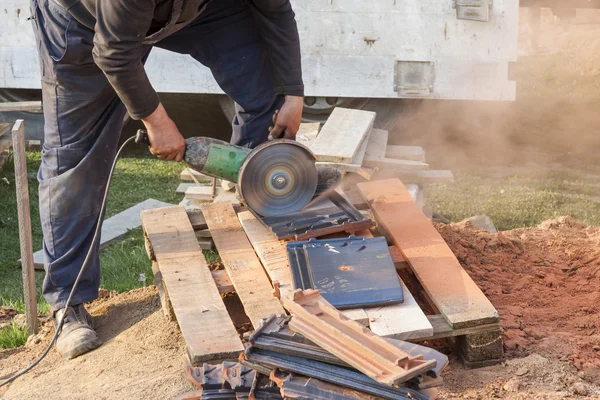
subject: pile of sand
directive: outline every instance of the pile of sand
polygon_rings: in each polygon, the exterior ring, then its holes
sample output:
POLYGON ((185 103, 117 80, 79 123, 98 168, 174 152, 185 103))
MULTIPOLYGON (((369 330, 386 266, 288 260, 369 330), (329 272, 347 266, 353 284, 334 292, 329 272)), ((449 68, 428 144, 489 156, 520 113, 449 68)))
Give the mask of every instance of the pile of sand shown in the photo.
POLYGON ((437 225, 438 229, 461 263, 499 311, 507 355, 511 357, 522 356, 535 352, 551 359, 567 361, 579 370, 587 381, 599 384, 600 378, 600 228, 583 226, 569 217, 563 217, 556 220, 546 221, 536 228, 516 230, 494 234, 478 230, 467 224, 437 225))

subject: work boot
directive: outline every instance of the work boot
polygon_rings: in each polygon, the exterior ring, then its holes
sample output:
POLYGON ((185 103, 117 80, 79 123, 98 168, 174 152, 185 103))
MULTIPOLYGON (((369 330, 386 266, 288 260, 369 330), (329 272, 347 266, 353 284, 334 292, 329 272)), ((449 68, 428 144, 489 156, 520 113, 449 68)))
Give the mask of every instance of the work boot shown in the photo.
POLYGON ((315 193, 315 197, 316 197, 327 191, 336 189, 341 183, 343 175, 337 168, 329 166, 317 166, 317 187, 315 193))
MULTIPOLYGON (((63 357, 69 359, 75 358, 100 346, 102 343, 97 334, 93 328, 93 319, 82 304, 71 306, 67 308, 65 321, 56 342, 56 347, 63 357)), ((61 317, 65 311, 65 307, 54 312, 54 319, 55 327, 57 327, 61 317)))

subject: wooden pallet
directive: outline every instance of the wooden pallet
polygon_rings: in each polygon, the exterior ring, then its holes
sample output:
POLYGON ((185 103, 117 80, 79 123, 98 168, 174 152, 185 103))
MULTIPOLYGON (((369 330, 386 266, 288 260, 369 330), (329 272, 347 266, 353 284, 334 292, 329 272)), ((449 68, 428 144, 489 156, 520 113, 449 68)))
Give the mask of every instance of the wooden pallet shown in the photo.
MULTIPOLYGON (((160 223, 156 217, 162 209, 142 213, 142 221, 152 217, 155 224, 143 223, 152 259, 156 260, 155 271, 161 273, 163 305, 174 314, 186 339, 204 337, 187 343, 192 363, 223 359, 234 354, 205 345, 211 341, 205 324, 193 323, 198 318, 205 318, 202 312, 206 301, 218 302, 213 293, 225 294, 236 291, 252 324, 256 326, 261 317, 280 312, 280 305, 274 302, 273 291, 278 291, 282 297, 291 295, 293 288, 284 240, 280 241, 249 212, 239 208, 236 213, 229 203, 206 205, 204 218, 199 211, 173 213, 172 208, 164 209, 168 218, 160 223), (171 270, 171 278, 163 270, 164 257, 179 259, 182 237, 186 239, 185 252, 193 251, 198 260, 191 268, 207 270, 202 279, 188 286, 173 281, 173 266, 167 265, 167 271, 171 270), (222 253, 225 270, 209 271, 198 248, 191 250, 191 236, 195 238, 192 223, 199 229, 211 228, 217 250, 222 253), (193 286, 198 293, 212 292, 209 301, 202 296, 189 296, 193 286), (173 296, 186 298, 185 304, 168 299, 173 296), (157 254, 156 241, 164 255, 157 254), (183 312, 177 307, 186 307, 183 312)), ((434 244, 442 254, 426 260, 425 267, 419 264, 420 257, 412 252, 414 243, 407 244, 400 232, 407 232, 411 238, 432 241, 431 237, 425 239, 424 232, 431 236, 434 229, 399 181, 361 183, 360 189, 370 203, 379 224, 394 245, 390 249, 404 289, 405 300, 403 304, 365 309, 344 310, 346 316, 367 326, 375 333, 381 336, 417 342, 448 338, 466 367, 477 367, 495 363, 503 358, 503 348, 497 312, 458 263, 441 238, 435 239, 434 244), (386 196, 393 204, 388 204, 377 191, 385 187, 386 196), (459 278, 462 285, 439 285, 440 282, 455 282, 459 278), (430 264, 435 272, 428 274, 424 268, 430 264), (411 210, 398 217, 398 210, 411 210)), ((225 329, 219 342, 232 343, 238 344, 239 339, 232 329, 225 329)), ((372 236, 370 231, 363 231, 361 236, 372 236)), ((220 312, 220 320, 227 314, 220 312)))

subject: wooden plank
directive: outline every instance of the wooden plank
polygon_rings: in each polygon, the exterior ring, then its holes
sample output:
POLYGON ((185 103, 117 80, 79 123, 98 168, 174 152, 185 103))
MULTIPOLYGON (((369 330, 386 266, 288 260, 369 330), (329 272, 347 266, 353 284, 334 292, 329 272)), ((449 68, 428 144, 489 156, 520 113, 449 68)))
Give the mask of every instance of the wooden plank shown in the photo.
POLYGON ((235 292, 235 289, 232 283, 226 270, 222 269, 217 269, 215 270, 211 270, 211 273, 214 280, 220 293, 225 294, 235 292))
MULTIPOLYGON (((139 228, 141 225, 140 213, 145 210, 149 210, 158 208, 171 206, 171 204, 153 199, 147 199, 105 220, 101 229, 100 250, 117 241, 125 235, 130 230, 139 228)), ((44 269, 44 256, 43 250, 38 250, 34 255, 34 262, 37 269, 44 269)))
POLYGON ((282 297, 282 303, 287 310, 294 315, 289 324, 290 329, 301 334, 311 341, 378 382, 391 386, 399 384, 435 368, 436 360, 424 360, 421 355, 413 356, 400 349, 354 321, 350 321, 323 298, 317 290, 299 290, 294 292, 293 298, 282 297))
POLYGON ((390 253, 394 262, 395 267, 397 271, 405 269, 410 267, 409 265, 400 251, 396 246, 389 246, 390 253))
POLYGON ((400 159, 424 162, 426 161, 425 151, 422 147, 418 146, 408 146, 388 145, 387 148, 384 148, 384 157, 389 158, 396 159, 400 159))
POLYGON ((384 307, 366 308, 365 310, 370 320, 370 327, 373 332, 379 336, 405 340, 417 339, 425 337, 429 337, 433 335, 433 327, 404 283, 400 280, 403 291, 404 299, 403 303, 384 307))
POLYGON ((387 131, 379 129, 372 129, 371 135, 368 144, 366 151, 366 157, 373 158, 386 158, 386 148, 387 146, 389 133, 387 131))
POLYGON ((376 172, 376 179, 385 179, 396 178, 401 180, 405 184, 415 183, 418 184, 435 183, 454 182, 454 177, 452 171, 446 170, 434 170, 412 171, 406 171, 390 169, 382 169, 376 172))
POLYGON ((214 246, 214 241, 210 238, 198 238, 197 240, 199 247, 203 250, 212 250, 212 249, 214 246))
POLYGON ((212 238, 212 234, 211 234, 210 230, 206 229, 202 230, 195 230, 195 234, 198 240, 199 239, 212 238))
POLYGON ((206 361, 235 358, 243 351, 243 346, 230 318, 204 257, 198 246, 192 226, 183 207, 177 206, 141 212, 142 223, 157 262, 178 323, 184 337, 192 364, 198 364, 206 361))
POLYGON ((385 231, 404 256, 428 295, 453 329, 498 322, 498 313, 490 302, 460 264, 443 239, 412 198, 400 181, 392 180, 358 183, 359 190, 371 207, 380 227, 385 231))
POLYGON ((432 340, 450 337, 454 337, 466 335, 478 334, 497 331, 501 328, 499 323, 493 323, 485 325, 454 329, 448 324, 443 315, 438 314, 436 315, 429 315, 427 317, 433 328, 433 334, 429 337, 418 339, 421 341, 428 340, 432 340))
POLYGON ((366 136, 372 129, 375 117, 375 113, 366 111, 346 109, 337 107, 332 113, 323 127, 317 138, 312 144, 311 149, 316 156, 318 161, 351 164, 366 136))
POLYGON ((155 285, 157 288, 162 309, 165 316, 169 321, 175 321, 176 319, 165 286, 163 285, 161 272, 156 261, 152 261, 152 270, 154 275, 155 285))
POLYGON ((404 160, 400 160, 387 158, 376 158, 366 157, 363 161, 362 166, 370 168, 389 169, 415 171, 420 170, 424 170, 429 168, 429 164, 417 161, 404 160))
POLYGON ((228 203, 214 203, 203 206, 202 210, 210 230, 218 252, 239 297, 244 307, 245 312, 256 330, 259 326, 262 318, 266 318, 273 314, 278 315, 285 313, 278 300, 273 294, 273 288, 261 264, 238 219, 232 204, 228 203))
POLYGON ((197 186, 195 183, 180 183, 176 189, 176 193, 179 194, 185 194, 187 190, 189 188, 197 186))
POLYGON ((11 135, 5 134, 10 131, 11 131, 11 125, 9 124, 0 124, 0 153, 5 151, 11 148, 13 144, 11 135))
MULTIPOLYGON (((194 200, 202 202, 212 202, 214 198, 213 195, 213 188, 211 185, 205 186, 200 186, 194 185, 188 188, 185 192, 185 198, 194 200)), ((218 195, 223 191, 221 187, 216 187, 216 194, 218 195)))
MULTIPOLYGON (((281 296, 291 296, 294 290, 292 277, 291 273, 286 249, 284 241, 281 241, 248 211, 244 211, 237 214, 243 228, 254 249, 272 282, 278 282, 281 296)), ((351 309, 342 311, 348 318, 357 322, 364 326, 368 326, 368 317, 363 309, 351 309)))
POLYGON ((24 101, 22 102, 0 102, 0 112, 42 112, 42 101, 24 101))
POLYGON ((208 228, 208 226, 201 211, 200 210, 190 211, 186 210, 187 215, 194 230, 203 230, 208 228))
POLYGON ((372 128, 365 136, 362 143, 359 147, 352 161, 352 164, 361 165, 362 165, 366 154, 366 150, 369 143, 370 137, 373 130, 372 128))
POLYGON ((236 184, 235 182, 231 182, 223 179, 220 181, 221 188, 225 191, 235 192, 236 184))
POLYGON ((316 162, 315 164, 318 168, 318 166, 331 167, 335 168, 344 173, 355 173, 368 180, 370 180, 375 172, 375 170, 370 168, 366 168, 358 164, 344 164, 329 162, 316 162))
POLYGON ((240 206, 241 202, 237 194, 237 193, 229 191, 221 190, 219 194, 215 197, 213 202, 215 203, 219 203, 221 202, 225 203, 229 203, 235 206, 240 206))
POLYGON ((38 333, 38 328, 36 286, 32 242, 30 198, 29 197, 27 167, 27 158, 26 158, 23 120, 17 120, 12 129, 12 138, 14 153, 14 161, 15 181, 17 204, 20 251, 22 262, 22 271, 23 287, 27 326, 30 333, 38 333))
POLYGON ((205 175, 190 168, 185 168, 180 174, 180 179, 186 181, 191 181, 195 180, 193 178, 203 183, 211 184, 213 179, 212 177, 205 175))
POLYGON ((317 137, 319 133, 320 123, 301 123, 299 131, 297 132, 296 139, 297 142, 302 144, 309 148, 313 145, 312 144, 317 137))

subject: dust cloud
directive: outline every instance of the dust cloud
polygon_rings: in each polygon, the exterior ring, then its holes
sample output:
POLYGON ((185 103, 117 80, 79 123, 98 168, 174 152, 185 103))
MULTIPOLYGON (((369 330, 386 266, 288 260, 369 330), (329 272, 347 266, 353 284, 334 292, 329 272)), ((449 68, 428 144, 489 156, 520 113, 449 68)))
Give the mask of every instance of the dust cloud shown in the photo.
POLYGON ((545 167, 570 167, 600 170, 600 43, 600 10, 577 10, 577 15, 567 23, 566 18, 559 19, 548 9, 542 9, 538 16, 530 9, 522 8, 520 17, 519 40, 519 58, 514 76, 517 83, 517 100, 512 102, 448 101, 424 100, 403 104, 386 128, 390 130, 392 144, 421 145, 427 149, 428 160, 434 168, 454 168, 480 166, 499 166, 526 167, 534 165, 545 167), (535 21, 539 16, 540 24, 536 35, 535 21))

